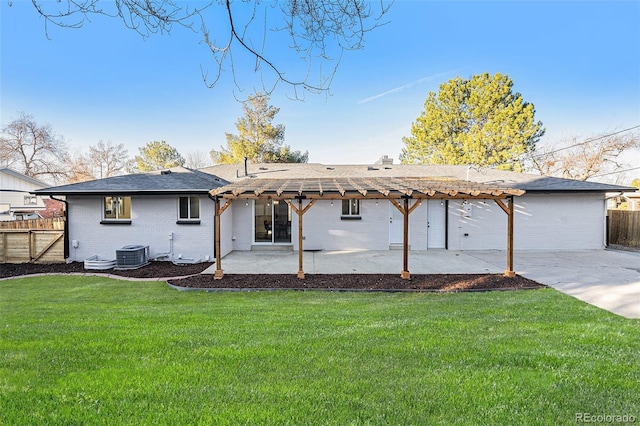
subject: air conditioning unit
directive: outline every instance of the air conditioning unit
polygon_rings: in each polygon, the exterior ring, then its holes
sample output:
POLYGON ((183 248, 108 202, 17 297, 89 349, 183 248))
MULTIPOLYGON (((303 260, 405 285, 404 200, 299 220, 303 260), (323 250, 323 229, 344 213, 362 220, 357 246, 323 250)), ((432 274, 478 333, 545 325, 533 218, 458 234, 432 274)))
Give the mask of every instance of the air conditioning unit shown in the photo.
POLYGON ((134 269, 146 265, 148 262, 148 256, 149 246, 137 245, 128 245, 116 250, 116 269, 134 269))

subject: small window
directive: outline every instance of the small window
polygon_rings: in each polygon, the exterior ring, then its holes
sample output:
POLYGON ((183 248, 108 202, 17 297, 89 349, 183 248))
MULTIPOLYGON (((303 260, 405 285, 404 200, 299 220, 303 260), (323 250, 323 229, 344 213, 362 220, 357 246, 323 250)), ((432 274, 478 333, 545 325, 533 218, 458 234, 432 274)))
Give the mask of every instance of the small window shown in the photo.
POLYGON ((119 220, 123 220, 130 221, 131 217, 131 197, 108 196, 104 198, 104 219, 108 221, 119 220))
POLYGON ((194 221, 200 219, 200 201, 199 197, 190 197, 187 196, 183 197, 179 197, 179 214, 178 221, 194 221))
POLYGON ((342 217, 346 216, 359 217, 360 215, 360 200, 354 199, 349 200, 342 200, 342 217))
POLYGON ((25 206, 30 205, 37 205, 37 197, 35 196, 24 196, 24 204, 25 206))

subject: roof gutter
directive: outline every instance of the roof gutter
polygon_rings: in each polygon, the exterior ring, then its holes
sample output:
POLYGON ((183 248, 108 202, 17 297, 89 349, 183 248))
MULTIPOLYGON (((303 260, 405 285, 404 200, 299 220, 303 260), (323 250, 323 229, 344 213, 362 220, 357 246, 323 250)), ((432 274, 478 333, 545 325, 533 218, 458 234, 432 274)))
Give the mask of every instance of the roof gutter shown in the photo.
POLYGON ((64 258, 66 261, 69 257, 70 248, 69 247, 69 211, 68 207, 69 205, 67 201, 62 199, 58 199, 51 195, 48 196, 52 199, 61 202, 65 204, 64 215, 65 215, 64 228, 64 258))
POLYGON ((609 196, 610 197, 605 197, 605 200, 607 200, 620 197, 621 196, 623 196, 624 192, 619 192, 615 195, 609 196))

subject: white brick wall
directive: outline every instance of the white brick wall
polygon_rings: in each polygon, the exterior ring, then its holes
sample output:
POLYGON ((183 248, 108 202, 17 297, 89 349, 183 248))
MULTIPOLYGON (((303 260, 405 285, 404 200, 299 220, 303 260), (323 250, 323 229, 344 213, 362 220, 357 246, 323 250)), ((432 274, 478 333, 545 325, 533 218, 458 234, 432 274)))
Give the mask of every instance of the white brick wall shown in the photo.
MULTIPOLYGON (((304 249, 342 250, 355 249, 385 250, 389 249, 389 225, 390 203, 386 201, 365 200, 361 201, 361 220, 341 220, 341 200, 335 200, 332 206, 330 201, 317 201, 305 214, 303 218, 304 249)), ((233 213, 233 250, 250 250, 253 244, 253 202, 235 201, 233 213)), ((427 245, 426 235, 427 231, 426 222, 427 207, 425 202, 410 215, 410 243, 413 249, 426 249, 427 245)), ((297 251, 298 239, 298 216, 292 211, 292 246, 297 251)), ((304 207, 309 203, 305 200, 304 207)))
MULTIPOLYGON (((214 203, 206 196, 201 197, 201 225, 176 225, 178 196, 132 196, 132 225, 102 225, 102 197, 75 197, 69 196, 70 239, 79 241, 78 249, 70 248, 70 259, 78 262, 94 255, 109 259, 115 258, 115 250, 130 244, 149 245, 151 254, 165 253, 170 250, 169 232, 173 232, 173 255, 196 259, 214 259, 214 203)), ((599 249, 604 247, 604 201, 602 194, 526 194, 516 199, 515 234, 515 249, 552 249, 556 250, 599 249)), ((361 220, 341 220, 341 201, 317 201, 304 216, 304 248, 331 250, 387 250, 389 246, 389 233, 390 203, 386 201, 361 200, 361 220)), ((452 250, 506 249, 506 214, 492 201, 473 201, 464 206, 460 200, 449 202, 448 219, 448 248, 452 250)), ((253 243, 253 201, 235 200, 221 216, 221 252, 223 256, 233 250, 250 250, 253 243)), ((427 221, 428 203, 424 202, 410 214, 410 243, 412 250, 427 250, 427 221)), ((297 250, 298 234, 297 215, 292 212, 292 246, 297 250)))
MULTIPOLYGON (((356 249, 387 250, 389 245, 389 229, 388 206, 386 202, 379 202, 378 206, 373 200, 360 200, 360 214, 361 220, 341 220, 342 205, 340 199, 332 204, 328 201, 319 201, 314 204, 303 217, 303 231, 305 248, 310 249, 339 250, 356 249)), ((294 237, 297 243, 297 221, 296 219, 294 237)))
MULTIPOLYGON (((515 198, 514 237, 514 250, 535 250, 539 249, 562 250, 600 249, 604 247, 604 198, 602 194, 527 194, 515 198)), ((449 250, 467 250, 506 249, 507 227, 507 216, 494 201, 473 201, 464 206, 461 201, 449 201, 449 250)))
POLYGON ((81 261, 94 255, 107 259, 115 259, 115 250, 127 245, 148 245, 151 256, 170 251, 169 232, 173 234, 173 254, 177 257, 180 253, 184 259, 213 259, 213 206, 213 202, 205 196, 200 197, 200 225, 176 225, 178 217, 178 196, 139 196, 133 195, 131 203, 131 225, 122 225, 100 224, 102 217, 102 197, 67 197, 69 208, 69 241, 77 240, 79 244, 77 250, 70 246, 70 260, 81 261))
POLYGON ((548 249, 567 250, 600 249, 605 248, 605 203, 603 194, 525 194, 524 196, 516 198, 515 235, 514 245, 516 250, 521 249, 548 249))

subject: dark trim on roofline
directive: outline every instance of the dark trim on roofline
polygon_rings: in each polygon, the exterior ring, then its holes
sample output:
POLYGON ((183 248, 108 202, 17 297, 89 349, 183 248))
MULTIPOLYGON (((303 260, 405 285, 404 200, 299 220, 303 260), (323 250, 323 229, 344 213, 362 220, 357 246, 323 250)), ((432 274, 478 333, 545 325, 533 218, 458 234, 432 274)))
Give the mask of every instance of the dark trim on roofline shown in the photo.
POLYGON ((192 190, 194 189, 177 190, 173 189, 164 191, 160 190, 144 190, 140 191, 124 190, 119 190, 115 189, 113 190, 85 191, 57 192, 59 191, 41 191, 37 190, 29 193, 36 195, 49 195, 72 196, 99 196, 122 195, 182 195, 186 194, 207 195, 211 189, 203 190, 192 190))
POLYGON ((538 189, 530 189, 526 190, 526 194, 574 194, 579 193, 592 194, 596 194, 600 193, 603 194, 615 192, 620 192, 620 190, 606 189, 608 190, 598 189, 582 189, 576 190, 564 189, 560 190, 538 189))

